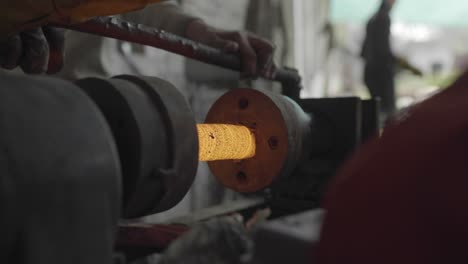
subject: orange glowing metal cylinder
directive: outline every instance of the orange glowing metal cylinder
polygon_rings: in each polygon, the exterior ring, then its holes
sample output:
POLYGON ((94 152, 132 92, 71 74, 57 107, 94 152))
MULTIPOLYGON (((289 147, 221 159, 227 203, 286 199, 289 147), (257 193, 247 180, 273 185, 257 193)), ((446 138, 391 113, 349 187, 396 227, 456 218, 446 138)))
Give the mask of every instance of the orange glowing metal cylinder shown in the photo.
POLYGON ((254 157, 256 148, 255 143, 255 137, 249 128, 240 125, 220 124, 198 124, 197 126, 199 142, 199 160, 202 161, 229 160, 239 160, 254 157))

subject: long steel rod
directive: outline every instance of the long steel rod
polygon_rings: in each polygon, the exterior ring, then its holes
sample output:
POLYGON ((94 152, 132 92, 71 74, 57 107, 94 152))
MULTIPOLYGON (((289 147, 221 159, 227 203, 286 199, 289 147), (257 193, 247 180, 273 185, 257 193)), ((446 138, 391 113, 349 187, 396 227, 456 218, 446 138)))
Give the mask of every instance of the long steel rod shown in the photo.
MULTIPOLYGON (((65 28, 86 33, 112 38, 162 49, 177 54, 196 60, 236 71, 241 71, 241 62, 239 56, 235 54, 230 54, 223 51, 161 30, 140 24, 128 22, 115 17, 99 17, 80 24, 55 24, 54 26, 65 28)), ((282 68, 278 70, 274 80, 284 83, 300 83, 300 77, 296 71, 288 69, 282 68)))

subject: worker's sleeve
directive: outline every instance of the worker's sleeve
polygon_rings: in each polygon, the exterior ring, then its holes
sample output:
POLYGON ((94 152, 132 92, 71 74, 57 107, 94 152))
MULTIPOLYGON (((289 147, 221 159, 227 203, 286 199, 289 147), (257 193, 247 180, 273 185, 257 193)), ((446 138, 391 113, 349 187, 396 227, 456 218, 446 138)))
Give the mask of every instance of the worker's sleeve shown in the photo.
POLYGON ((136 22, 150 26, 170 32, 181 36, 185 36, 188 24, 194 20, 197 20, 198 18, 188 14, 182 10, 182 8, 174 1, 164 1, 164 2, 146 7, 145 12, 133 12, 123 15, 122 18, 126 20, 136 22))
POLYGON ((163 0, 68 0, 36 0, 32 1, 20 0, 14 1, 0 1, 0 40, 18 32, 44 25, 50 22, 57 22, 76 23, 84 21, 93 17, 100 16, 114 15, 140 9, 152 3, 156 3, 163 0))
POLYGON ((54 6, 53 1, 49 0, 44 0, 26 1, 19 0, 15 1, 0 1, 0 40, 4 39, 8 37, 15 32, 20 31, 24 25, 28 24, 28 22, 33 21, 36 23, 45 23, 50 15, 54 12, 54 6))
POLYGON ((407 263, 417 264, 428 263, 468 263, 468 257, 468 193, 468 72, 455 84, 441 93, 415 107, 404 120, 386 129, 381 139, 375 141, 362 148, 341 170, 325 198, 324 207, 327 211, 317 254, 319 264, 340 263, 382 264, 407 263))

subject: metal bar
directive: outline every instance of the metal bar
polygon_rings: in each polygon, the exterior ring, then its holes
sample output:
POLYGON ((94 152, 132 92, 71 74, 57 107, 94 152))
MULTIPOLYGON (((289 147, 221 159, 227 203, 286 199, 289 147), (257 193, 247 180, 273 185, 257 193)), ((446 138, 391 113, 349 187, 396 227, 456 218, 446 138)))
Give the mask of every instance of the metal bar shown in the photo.
POLYGON ((150 255, 163 252, 171 243, 189 230, 188 226, 176 225, 159 225, 137 224, 121 224, 119 227, 117 239, 115 247, 117 251, 125 253, 126 259, 129 261, 135 260, 150 255))
MULTIPOLYGON (((190 58, 196 60, 236 71, 241 71, 241 62, 239 56, 235 54, 230 54, 223 51, 161 30, 140 24, 128 22, 114 17, 98 17, 80 24, 53 24, 52 26, 65 28, 86 33, 117 39, 161 49, 190 58)), ((285 68, 278 69, 274 80, 283 83, 300 83, 301 79, 297 71, 285 68)))
POLYGON ((165 221, 167 223, 176 224, 191 225, 198 222, 235 213, 241 213, 250 209, 264 208, 266 205, 266 200, 262 197, 257 197, 255 198, 245 198, 240 200, 234 201, 228 203, 210 207, 202 209, 188 215, 178 217, 165 221))

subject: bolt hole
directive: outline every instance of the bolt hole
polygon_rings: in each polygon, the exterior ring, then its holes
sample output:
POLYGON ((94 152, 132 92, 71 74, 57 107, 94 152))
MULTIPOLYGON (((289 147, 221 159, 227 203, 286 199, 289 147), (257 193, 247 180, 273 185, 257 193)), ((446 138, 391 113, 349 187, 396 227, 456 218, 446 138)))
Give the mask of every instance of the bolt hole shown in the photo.
POLYGON ((247 176, 244 172, 240 171, 237 174, 236 179, 237 177, 238 182, 243 183, 243 184, 247 182, 247 176))
POLYGON ((277 149, 278 147, 279 142, 278 141, 277 137, 273 136, 274 137, 270 137, 268 141, 268 144, 271 149, 277 149))
POLYGON ((245 98, 241 98, 238 103, 240 109, 246 109, 249 105, 249 101, 245 98))

